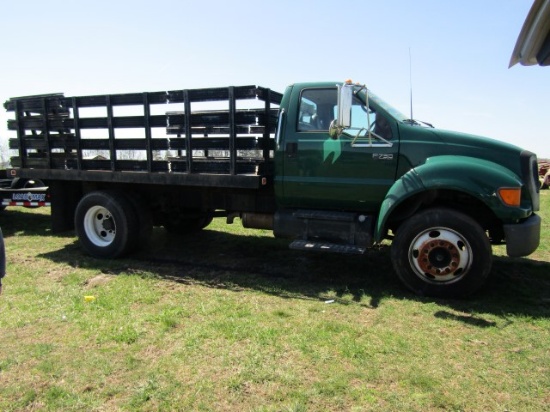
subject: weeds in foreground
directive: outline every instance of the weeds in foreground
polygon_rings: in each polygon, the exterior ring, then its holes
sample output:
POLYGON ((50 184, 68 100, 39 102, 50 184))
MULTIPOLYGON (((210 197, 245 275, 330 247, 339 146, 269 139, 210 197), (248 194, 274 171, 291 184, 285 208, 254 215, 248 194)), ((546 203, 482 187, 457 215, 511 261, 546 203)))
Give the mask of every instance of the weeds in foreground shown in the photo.
POLYGON ((388 250, 385 246, 359 257, 309 254, 289 251, 284 243, 264 232, 247 230, 218 221, 193 238, 173 238, 156 228, 151 249, 118 261, 102 261, 83 256, 72 234, 54 235, 49 232, 48 210, 11 209, 0 216, 9 258, 5 292, 0 301, 0 410, 243 410, 268 411, 357 410, 546 410, 550 401, 550 279, 549 246, 550 196, 544 191, 542 212, 545 224, 541 249, 529 259, 508 259, 497 247, 492 279, 482 293, 466 301, 431 300, 415 297, 403 289, 392 273, 388 250))

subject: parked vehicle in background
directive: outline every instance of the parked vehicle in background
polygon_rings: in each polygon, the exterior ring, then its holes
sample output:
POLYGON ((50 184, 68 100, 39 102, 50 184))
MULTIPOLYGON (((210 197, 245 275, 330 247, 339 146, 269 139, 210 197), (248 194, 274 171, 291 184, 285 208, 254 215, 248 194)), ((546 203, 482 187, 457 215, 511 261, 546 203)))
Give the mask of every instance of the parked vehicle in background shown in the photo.
POLYGON ((11 176, 11 173, 16 174, 12 169, 4 169, 0 171, 0 210, 4 210, 7 206, 20 206, 28 208, 33 208, 45 206, 50 206, 49 195, 48 188, 39 180, 19 178, 11 176))
POLYGON ((538 167, 539 165, 539 178, 541 186, 541 189, 548 189, 550 186, 550 162, 546 161, 543 161, 539 162, 538 167))
POLYGON ((283 94, 258 86, 232 87, 72 97, 59 94, 10 98, 3 106, 14 115, 7 126, 16 136, 10 139, 10 148, 18 153, 11 160, 15 177, 42 181, 49 189, 53 231, 75 229, 83 249, 95 257, 116 258, 144 246, 155 224, 175 233, 191 233, 207 226, 215 216, 224 216, 229 224, 239 217, 245 227, 272 230, 275 236, 290 239, 291 249, 358 254, 386 239, 392 241, 392 259, 395 271, 406 287, 420 295, 461 297, 479 290, 490 274, 492 258, 491 244, 505 244, 509 256, 527 256, 538 247, 540 234, 538 169, 536 155, 512 145, 485 138, 437 129, 407 117, 360 84, 331 82, 291 84, 283 94))
POLYGON ((2 281, 6 273, 6 261, 5 248, 3 234, 3 233, 0 227, 0 296, 2 293, 2 287, 3 289, 2 281))

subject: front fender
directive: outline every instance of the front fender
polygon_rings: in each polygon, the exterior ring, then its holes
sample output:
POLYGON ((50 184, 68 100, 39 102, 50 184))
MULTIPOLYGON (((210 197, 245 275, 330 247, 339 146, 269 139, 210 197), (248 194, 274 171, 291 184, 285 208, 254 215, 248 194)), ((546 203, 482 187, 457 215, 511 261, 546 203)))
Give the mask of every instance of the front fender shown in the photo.
POLYGON ((424 164, 409 171, 398 180, 391 187, 382 203, 377 222, 374 241, 381 242, 387 221, 394 210, 413 196, 424 191, 430 191, 443 189, 453 191, 466 193, 486 204, 500 220, 507 221, 529 217, 531 210, 506 206, 501 201, 495 190, 501 187, 517 187, 522 186, 522 181, 518 176, 508 169, 496 163, 480 159, 463 156, 438 156, 427 159, 424 164))

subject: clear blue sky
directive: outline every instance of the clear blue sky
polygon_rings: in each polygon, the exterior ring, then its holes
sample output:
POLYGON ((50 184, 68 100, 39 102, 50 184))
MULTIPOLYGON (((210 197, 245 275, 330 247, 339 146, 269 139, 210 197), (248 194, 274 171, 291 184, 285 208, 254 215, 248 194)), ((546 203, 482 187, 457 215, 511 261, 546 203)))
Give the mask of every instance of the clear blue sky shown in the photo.
MULTIPOLYGON (((516 66, 508 70, 509 59, 532 0, 476 0, 446 1, 442 0, 278 1, 167 1, 81 1, 29 0, 4 2, 0 10, 1 57, 0 62, 0 98, 2 102, 13 96, 57 92, 74 95, 166 90, 203 87, 256 84, 282 92, 287 84, 300 81, 341 80, 349 78, 364 84, 405 113, 409 113, 409 47, 412 51, 412 69, 415 118, 433 123, 437 127, 477 134, 513 143, 550 159, 550 68, 516 66)), ((0 135, 5 140, 5 113, 2 108, 0 135)))

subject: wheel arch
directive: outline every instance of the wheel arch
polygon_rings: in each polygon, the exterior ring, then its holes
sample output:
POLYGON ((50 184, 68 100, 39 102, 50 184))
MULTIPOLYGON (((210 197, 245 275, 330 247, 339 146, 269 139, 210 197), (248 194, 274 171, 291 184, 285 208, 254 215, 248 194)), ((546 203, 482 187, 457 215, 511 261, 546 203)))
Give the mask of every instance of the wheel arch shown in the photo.
POLYGON ((495 191, 500 187, 518 187, 522 186, 520 178, 504 167, 489 161, 461 156, 440 156, 430 159, 424 164, 406 173, 391 187, 383 202, 379 213, 375 230, 375 241, 379 242, 385 237, 389 229, 395 229, 402 221, 423 209, 434 206, 443 206, 460 211, 474 218, 482 227, 495 233, 495 238, 500 236, 503 220, 510 217, 511 209, 503 204, 495 191))
POLYGON ((394 233, 406 219, 419 212, 429 208, 442 207, 458 211, 467 215, 474 219, 481 227, 490 232, 494 243, 500 243, 503 239, 502 223, 491 209, 478 198, 467 193, 455 190, 437 189, 432 189, 409 197, 395 207, 387 217, 385 223, 385 230, 392 230, 394 233))

